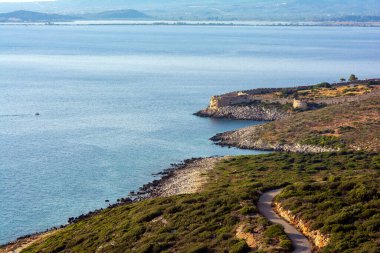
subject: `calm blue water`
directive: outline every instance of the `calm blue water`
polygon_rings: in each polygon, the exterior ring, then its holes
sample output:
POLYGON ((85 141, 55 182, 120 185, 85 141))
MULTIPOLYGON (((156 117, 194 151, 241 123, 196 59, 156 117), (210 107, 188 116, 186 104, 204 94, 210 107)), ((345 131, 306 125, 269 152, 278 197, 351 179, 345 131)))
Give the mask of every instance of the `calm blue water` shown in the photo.
POLYGON ((333 81, 353 73, 362 78, 380 76, 380 28, 317 28, 233 27, 150 26, 97 26, 67 27, 45 26, 0 26, 0 243, 4 243, 19 236, 65 223, 67 218, 104 206, 104 199, 117 200, 152 179, 152 174, 186 158, 204 156, 248 153, 237 149, 225 149, 212 145, 208 138, 216 133, 245 126, 253 123, 196 118, 192 113, 206 106, 211 95, 248 88, 299 85, 324 81, 333 81), (41 117, 33 116, 38 111, 41 117))

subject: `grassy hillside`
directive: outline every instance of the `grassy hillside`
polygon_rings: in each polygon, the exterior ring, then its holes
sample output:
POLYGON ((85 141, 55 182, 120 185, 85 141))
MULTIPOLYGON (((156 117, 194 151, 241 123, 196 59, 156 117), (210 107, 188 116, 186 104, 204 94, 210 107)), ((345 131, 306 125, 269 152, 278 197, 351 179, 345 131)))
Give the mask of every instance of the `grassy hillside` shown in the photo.
POLYGON ((281 149, 281 147, 288 145, 307 145, 332 149, 345 149, 375 151, 380 150, 380 93, 373 93, 373 95, 365 100, 346 103, 330 106, 318 110, 302 112, 286 118, 258 126, 255 126, 218 135, 212 139, 223 145, 227 145, 248 148, 281 149), (258 143, 263 146, 258 148, 258 143))
POLYGON ((277 226, 271 226, 264 218, 257 214, 256 204, 261 192, 289 185, 280 199, 293 211, 311 219, 311 225, 331 234, 331 245, 322 252, 378 252, 379 226, 379 182, 380 156, 375 153, 287 154, 276 153, 267 155, 253 156, 244 156, 222 160, 209 174, 210 181, 201 193, 146 200, 105 210, 98 214, 80 221, 59 231, 22 252, 291 252, 291 244, 282 230, 277 226), (245 242, 236 238, 236 229, 240 226, 244 226, 244 232, 252 235, 262 250, 250 249, 245 242), (317 212, 313 212, 316 205, 317 212), (343 231, 350 231, 347 235, 343 231))

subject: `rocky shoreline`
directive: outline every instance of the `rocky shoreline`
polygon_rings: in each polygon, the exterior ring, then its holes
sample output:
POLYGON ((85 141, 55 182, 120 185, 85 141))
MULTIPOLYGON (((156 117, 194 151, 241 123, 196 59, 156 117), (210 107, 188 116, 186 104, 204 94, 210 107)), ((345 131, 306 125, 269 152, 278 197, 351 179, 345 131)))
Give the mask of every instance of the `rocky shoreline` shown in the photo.
MULTIPOLYGON (((139 201, 152 198, 165 197, 184 194, 191 194, 200 191, 207 181, 207 177, 206 173, 213 168, 214 164, 224 158, 222 157, 211 157, 207 158, 195 158, 184 160, 183 162, 176 164, 172 164, 171 167, 155 175, 162 177, 144 185, 136 192, 132 191, 127 198, 118 199, 116 203, 108 205, 108 208, 114 208, 122 205, 129 204, 139 201)), ((70 225, 93 216, 104 210, 103 208, 78 216, 80 217, 72 217, 68 219, 68 224, 58 227, 54 227, 46 231, 23 236, 16 239, 16 240, 5 245, 0 246, 0 253, 9 253, 7 252, 18 253, 35 242, 57 231, 70 225)))
POLYGON ((297 143, 292 144, 286 143, 275 142, 271 143, 262 139, 260 136, 259 131, 262 126, 258 125, 260 126, 255 126, 227 132, 218 134, 214 136, 210 139, 217 145, 224 147, 236 147, 241 149, 245 149, 267 151, 295 152, 296 153, 314 153, 331 152, 335 152, 339 150, 331 148, 322 147, 320 146, 308 145, 297 143))
POLYGON ((225 118, 235 120, 244 120, 267 121, 272 121, 282 119, 292 114, 290 112, 272 105, 242 105, 240 106, 227 106, 216 109, 207 108, 196 113, 194 115, 201 117, 220 118, 225 118))
POLYGON ((137 193, 131 191, 131 196, 137 201, 152 198, 174 196, 172 195, 190 194, 198 192, 207 181, 206 173, 213 168, 215 163, 224 157, 210 157, 208 158, 196 158, 188 159, 178 164, 174 164, 169 168, 157 174, 160 178, 142 186, 137 193))

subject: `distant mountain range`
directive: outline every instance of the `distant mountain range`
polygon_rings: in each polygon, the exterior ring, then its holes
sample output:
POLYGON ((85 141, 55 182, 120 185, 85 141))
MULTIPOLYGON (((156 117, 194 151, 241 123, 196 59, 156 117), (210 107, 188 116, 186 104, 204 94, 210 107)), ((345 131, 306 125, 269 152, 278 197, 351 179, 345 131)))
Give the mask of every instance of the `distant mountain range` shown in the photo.
POLYGON ((60 0, 35 3, 0 3, 0 12, 7 12, 0 15, 0 22, 47 22, 81 20, 178 20, 216 20, 221 21, 244 20, 285 21, 312 21, 369 22, 380 21, 380 0, 280 0, 166 0, 60 0), (108 11, 109 7, 115 10, 108 11), (21 9, 26 11, 19 11, 21 9))
POLYGON ((0 22, 59 22, 81 20, 143 20, 148 20, 153 18, 139 11, 130 9, 125 10, 109 11, 97 13, 93 13, 80 15, 66 15, 43 13, 39 12, 27 11, 22 10, 6 13, 0 13, 0 22))
POLYGON ((0 13, 0 22, 42 22, 61 21, 68 21, 77 20, 81 18, 67 15, 51 14, 19 10, 21 11, 17 11, 6 13, 0 13))

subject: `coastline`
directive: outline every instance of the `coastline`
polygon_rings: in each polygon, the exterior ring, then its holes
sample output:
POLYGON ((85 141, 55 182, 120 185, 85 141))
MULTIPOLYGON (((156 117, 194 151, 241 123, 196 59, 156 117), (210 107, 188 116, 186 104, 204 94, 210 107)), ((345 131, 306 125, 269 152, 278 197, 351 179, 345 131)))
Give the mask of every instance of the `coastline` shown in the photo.
POLYGON ((19 253, 23 250, 35 243, 49 236, 54 234, 56 232, 60 230, 56 228, 53 228, 53 229, 45 231, 45 232, 36 233, 32 235, 29 235, 21 237, 15 241, 9 243, 3 246, 0 246, 0 253, 19 253))
MULTIPOLYGON (((123 198, 117 204, 110 204, 108 208, 114 208, 120 206, 147 199, 154 198, 166 197, 185 194, 192 194, 200 191, 207 182, 207 178, 206 173, 213 168, 216 162, 217 162, 227 157, 209 157, 205 158, 193 158, 185 160, 181 163, 177 164, 173 164, 167 169, 154 175, 162 177, 144 185, 136 192, 131 192, 127 198, 123 198)), ((70 218, 71 222, 68 224, 60 226, 60 228, 54 227, 45 231, 23 236, 4 245, 0 245, 0 253, 19 253, 36 242, 59 231, 61 229, 80 220, 88 218, 103 210, 104 209, 99 209, 80 216, 76 218, 70 218)))
MULTIPOLYGON (((216 162, 217 162, 227 157, 210 157, 206 158, 193 158, 185 160, 182 163, 174 164, 169 168, 157 174, 160 178, 144 185, 136 192, 131 192, 127 198, 120 199, 114 204, 110 204, 107 208, 113 208, 152 198, 159 198, 187 194, 191 194, 199 192, 207 182, 207 172, 213 168, 216 162)), ((251 149, 269 151, 280 151, 302 153, 311 153, 336 152, 340 149, 329 148, 298 143, 293 143, 269 142, 261 138, 260 129, 265 126, 254 126, 217 135, 210 139, 218 145, 232 147, 237 147, 243 149, 251 149)), ((56 227, 44 232, 34 234, 21 237, 14 241, 0 247, 0 253, 5 252, 19 252, 37 242, 59 231, 56 227)), ((82 220, 86 219, 104 210, 100 209, 82 215, 76 218, 69 218, 69 224, 60 226, 63 228, 82 220)), ((379 92, 374 92, 370 97, 374 94, 376 98, 380 94, 379 92)), ((364 99, 360 102, 366 101, 367 97, 363 95, 364 99)), ((353 102, 345 102, 348 104, 353 102)))
POLYGON ((282 143, 278 142, 274 143, 271 143, 261 138, 259 130, 263 127, 259 125, 228 132, 222 133, 217 134, 210 139, 215 144, 223 147, 244 149, 249 150, 271 151, 278 152, 310 153, 337 152, 339 151, 339 149, 317 146, 313 145, 309 145, 298 143, 282 143))
POLYGON ((233 26, 256 27, 380 27, 380 22, 376 21, 361 22, 357 21, 307 21, 303 22, 295 21, 272 21, 250 20, 242 20, 238 21, 234 20, 219 21, 207 20, 74 20, 70 21, 47 21, 25 22, 0 22, 0 25, 16 25, 22 26, 26 25, 47 26, 86 26, 109 25, 121 25, 130 26, 143 25, 150 26, 155 25, 178 26, 233 26))
POLYGON ((157 174, 161 176, 160 179, 144 185, 140 189, 140 191, 135 194, 137 200, 149 199, 150 198, 167 197, 176 195, 189 194, 199 192, 207 181, 207 177, 205 174, 212 169, 215 163, 225 158, 226 157, 209 157, 207 158, 194 158, 186 160, 182 163, 178 164, 174 164, 171 168, 165 170, 157 174))

